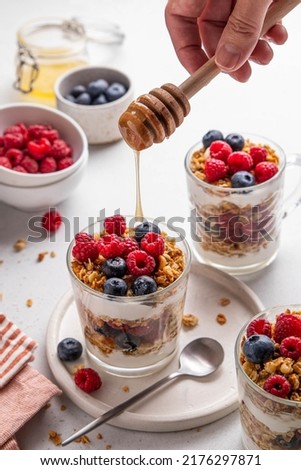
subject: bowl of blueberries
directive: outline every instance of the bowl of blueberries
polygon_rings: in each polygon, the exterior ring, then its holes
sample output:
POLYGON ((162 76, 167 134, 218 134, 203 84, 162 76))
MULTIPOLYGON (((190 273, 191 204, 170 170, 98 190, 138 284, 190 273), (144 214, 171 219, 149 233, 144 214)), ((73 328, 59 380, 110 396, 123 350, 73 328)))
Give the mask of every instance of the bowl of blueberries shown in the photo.
POLYGON ((118 121, 120 116, 127 108, 133 99, 133 88, 131 79, 123 72, 116 69, 98 66, 87 66, 77 68, 67 72, 57 79, 54 89, 55 89, 56 103, 57 108, 70 116, 81 126, 87 137, 89 144, 107 144, 120 140, 122 137, 118 125, 118 121))

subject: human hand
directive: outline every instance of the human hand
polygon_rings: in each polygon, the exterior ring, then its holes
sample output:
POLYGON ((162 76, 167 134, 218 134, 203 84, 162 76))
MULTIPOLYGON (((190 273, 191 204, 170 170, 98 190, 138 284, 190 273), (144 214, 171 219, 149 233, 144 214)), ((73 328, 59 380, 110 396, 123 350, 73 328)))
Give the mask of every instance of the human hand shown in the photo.
POLYGON ((254 0, 168 0, 165 12, 166 23, 174 48, 179 59, 188 72, 192 73, 205 63, 208 59, 214 55, 217 66, 224 72, 229 73, 232 77, 241 82, 247 81, 252 72, 249 60, 265 66, 273 59, 273 51, 269 43, 273 43, 279 45, 284 44, 287 38, 287 31, 279 22, 271 28, 265 36, 261 38, 260 34, 267 11, 273 1, 269 0, 262 0, 254 2, 254 0))

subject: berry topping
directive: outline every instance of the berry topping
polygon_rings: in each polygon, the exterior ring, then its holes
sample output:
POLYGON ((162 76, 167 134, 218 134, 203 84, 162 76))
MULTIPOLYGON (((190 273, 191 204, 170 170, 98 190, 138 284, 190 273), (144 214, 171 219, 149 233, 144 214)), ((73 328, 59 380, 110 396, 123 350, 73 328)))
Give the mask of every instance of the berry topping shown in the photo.
POLYGON ((231 178, 232 187, 235 188, 249 187, 255 185, 256 182, 254 177, 253 174, 247 171, 239 171, 235 173, 234 173, 231 178))
POLYGON ((225 141, 229 144, 233 151, 238 151, 242 150, 245 144, 245 140, 243 136, 239 134, 231 133, 225 137, 225 141))
POLYGON ((86 92, 86 87, 83 85, 82 85, 78 84, 80 85, 75 85, 72 89, 70 93, 74 98, 78 97, 79 95, 85 92, 86 92))
POLYGON ((126 237, 128 238, 124 238, 124 242, 123 244, 124 248, 123 255, 125 258, 127 257, 129 253, 135 250, 139 250, 139 244, 134 238, 126 237))
POLYGON ((109 234, 115 234, 119 236, 123 235, 126 229, 126 222, 125 218, 121 215, 116 214, 116 215, 110 217, 106 217, 104 221, 104 227, 105 231, 109 234))
POLYGON ((272 358, 275 348, 274 343, 268 336, 255 334, 256 335, 249 336, 246 340, 243 346, 243 351, 248 361, 254 363, 259 363, 264 362, 272 358))
POLYGON ((41 162, 40 161, 39 169, 40 173, 48 173, 55 172, 57 169, 57 165, 58 167, 56 160, 52 157, 48 156, 44 158, 43 158, 41 162))
POLYGON ((141 341, 139 337, 132 336, 132 335, 122 331, 116 335, 115 340, 116 343, 122 350, 130 352, 131 351, 135 351, 140 344, 141 341))
POLYGON ((27 155, 22 159, 20 165, 24 167, 25 170, 29 173, 37 173, 39 169, 39 167, 38 162, 34 159, 27 155))
POLYGON ((208 148, 213 141, 218 140, 223 140, 224 138, 222 133, 218 130, 210 130, 203 136, 202 141, 204 147, 207 148, 208 148))
POLYGON ((85 105, 90 105, 92 103, 92 99, 90 95, 86 92, 83 93, 82 93, 77 97, 75 98, 75 102, 76 104, 85 105))
MULTIPOLYGON (((72 158, 70 157, 66 157, 59 159, 56 164, 56 169, 59 171, 69 167, 70 166, 74 163, 72 158)), ((54 158, 52 157, 47 157, 50 158, 54 158)))
POLYGON ((231 173, 235 173, 239 171, 248 171, 251 169, 253 165, 253 161, 251 156, 247 153, 242 151, 235 151, 228 157, 228 161, 227 162, 231 173))
POLYGON ((97 243, 98 248, 99 252, 103 257, 108 258, 113 258, 118 257, 123 255, 124 246, 123 239, 121 239, 115 234, 108 234, 110 235, 105 235, 100 238, 97 243))
POLYGON ((52 232, 56 231, 60 226, 62 223, 62 218, 59 212, 54 210, 50 210, 43 215, 42 220, 42 225, 47 231, 52 232))
POLYGON ((72 102, 77 104, 88 105, 98 105, 105 104, 109 102, 114 101, 120 98, 126 93, 127 89, 123 84, 118 82, 110 83, 104 79, 100 78, 90 82, 85 86, 81 84, 76 85, 65 95, 65 99, 72 102))
POLYGON ((135 237, 138 242, 140 242, 147 232, 152 232, 160 234, 161 234, 161 232, 157 224, 153 223, 154 222, 145 221, 137 226, 135 229, 135 237))
POLYGON ((301 357, 301 338, 299 338, 294 336, 290 336, 283 339, 280 345, 280 352, 284 357, 288 357, 296 361, 298 361, 301 357))
POLYGON ((97 243, 94 241, 86 241, 82 242, 78 242, 74 245, 72 249, 72 253, 73 257, 77 259, 77 261, 82 262, 93 261, 98 257, 99 253, 97 243))
POLYGON ((103 272, 106 276, 108 278, 114 277, 121 278, 125 275, 127 267, 126 262, 123 258, 119 257, 114 257, 116 258, 110 258, 106 259, 102 265, 102 270, 103 272))
POLYGON ((260 319, 255 319, 250 322, 247 328, 246 333, 247 337, 257 334, 260 335, 265 335, 271 337, 272 332, 271 323, 268 321, 264 319, 258 318, 260 319))
POLYGON ((12 169, 12 164, 10 160, 7 156, 0 156, 0 166, 2 166, 9 169, 12 169))
POLYGON ((114 277, 107 279, 103 287, 105 295, 106 294, 118 296, 125 296, 127 292, 128 288, 127 283, 122 279, 114 277))
POLYGON ((156 291, 157 289, 157 285, 154 279, 148 276, 144 275, 136 278, 132 285, 133 294, 136 296, 144 295, 152 293, 156 291))
POLYGON ((82 354, 83 349, 82 345, 78 340, 71 337, 69 337, 60 341, 57 347, 57 353, 60 360, 65 361, 73 361, 79 358, 82 354))
POLYGON ((275 375, 271 376, 264 382, 263 389, 268 392, 278 397, 285 398, 286 398, 289 393, 291 389, 291 386, 289 382, 284 376, 279 375, 275 375))
POLYGON ((291 336, 295 336, 301 338, 301 317, 299 317, 290 313, 281 313, 276 320, 274 332, 274 339, 277 343, 281 343, 284 338, 291 336))
POLYGON ((44 138, 41 138, 37 140, 32 140, 27 143, 27 148, 29 153, 34 159, 39 160, 43 159, 49 152, 51 148, 51 144, 48 139, 44 138))
POLYGON ((136 250, 129 253, 126 261, 129 273, 135 276, 150 275, 154 270, 156 265, 155 260, 152 256, 147 254, 145 251, 140 250, 136 250))
POLYGON ((24 143, 24 136, 20 133, 5 133, 3 138, 4 140, 4 146, 6 149, 17 148, 15 149, 20 149, 23 147, 24 143))
POLYGON ((70 146, 63 140, 62 139, 58 139, 53 142, 49 155, 57 159, 68 157, 71 157, 72 153, 70 146))
POLYGON ((91 393, 97 390, 101 387, 102 383, 101 379, 99 375, 96 371, 91 368, 82 368, 77 370, 74 376, 74 381, 77 386, 83 391, 87 393, 91 393))
POLYGON ((102 79, 98 79, 98 80, 93 81, 88 84, 86 89, 87 93, 89 93, 92 98, 95 98, 102 94, 108 89, 109 85, 109 84, 106 80, 102 79))
POLYGON ((219 180, 219 179, 223 179, 226 176, 227 172, 227 168, 225 163, 221 160, 219 160, 214 158, 210 158, 205 161, 205 166, 204 171, 206 178, 207 182, 212 183, 219 180))
POLYGON ((250 148, 249 152, 253 160, 253 163, 254 167, 259 163, 265 161, 268 153, 266 148, 264 147, 255 147, 255 146, 250 148))
POLYGON ((116 100, 120 98, 125 94, 127 90, 125 86, 122 84, 117 82, 113 82, 105 91, 105 95, 108 101, 111 102, 116 100))
POLYGON ((26 169, 20 165, 17 165, 13 167, 13 170, 16 171, 23 173, 28 173, 26 169))
POLYGON ((7 150, 5 157, 7 157, 9 159, 12 166, 15 169, 14 167, 20 164, 24 156, 22 150, 12 148, 12 149, 7 150))
POLYGON ((233 151, 229 144, 224 141, 220 140, 217 140, 212 142, 209 148, 210 156, 211 158, 215 158, 223 161, 226 163, 229 156, 232 152, 233 151))
POLYGON ((75 241, 78 242, 89 242, 94 240, 92 236, 89 234, 85 232, 80 232, 75 235, 75 241))
POLYGON ((278 172, 278 168, 277 167, 274 163, 266 161, 257 164, 255 168, 255 174, 256 182, 258 183, 262 183, 270 179, 278 172))
POLYGON ((159 234, 154 232, 149 232, 148 231, 141 241, 141 248, 150 255, 156 258, 157 258, 164 253, 164 249, 165 245, 163 237, 159 234))

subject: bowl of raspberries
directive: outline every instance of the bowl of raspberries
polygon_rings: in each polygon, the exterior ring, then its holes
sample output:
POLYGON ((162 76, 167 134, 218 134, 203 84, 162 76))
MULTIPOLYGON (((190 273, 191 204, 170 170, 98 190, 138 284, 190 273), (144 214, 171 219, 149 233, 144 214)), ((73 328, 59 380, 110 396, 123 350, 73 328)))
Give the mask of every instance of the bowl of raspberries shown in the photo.
POLYGON ((58 79, 55 84, 55 91, 57 108, 61 110, 76 120, 85 131, 89 144, 103 144, 117 141, 122 138, 118 125, 118 121, 120 116, 126 109, 133 99, 133 88, 131 79, 123 72, 119 70, 111 68, 96 66, 86 66, 77 68, 67 72, 58 79))
POLYGON ((88 160, 88 143, 83 130, 72 118, 57 110, 43 105, 23 103, 15 103, 0 106, 0 200, 20 209, 30 210, 47 207, 66 199, 81 180, 88 160))
POLYGON ((257 315, 244 326, 238 336, 235 349, 236 364, 238 381, 240 415, 242 427, 242 435, 245 448, 250 449, 301 450, 301 305, 288 305, 271 308, 257 315))

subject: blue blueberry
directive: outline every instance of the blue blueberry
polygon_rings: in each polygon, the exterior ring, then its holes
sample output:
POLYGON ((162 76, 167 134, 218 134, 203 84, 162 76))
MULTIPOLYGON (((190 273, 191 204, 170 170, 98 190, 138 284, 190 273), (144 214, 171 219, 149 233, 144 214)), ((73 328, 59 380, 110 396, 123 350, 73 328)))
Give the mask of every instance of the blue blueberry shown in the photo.
POLYGON ((206 148, 210 146, 213 141, 220 140, 224 140, 224 137, 222 133, 218 130, 210 130, 203 136, 202 141, 204 147, 206 148))
POLYGON ((91 101, 91 96, 86 92, 85 92, 81 94, 75 99, 76 104, 86 105, 90 105, 92 100, 91 101))
POLYGON ((82 355, 83 349, 82 345, 79 341, 74 338, 70 337, 68 337, 60 341, 60 342, 57 347, 57 353, 60 360, 65 361, 73 361, 77 359, 82 355))
POLYGON ((69 94, 65 96, 65 99, 71 102, 75 103, 76 101, 76 99, 73 95, 69 94))
POLYGON ((274 353, 275 348, 274 343, 268 336, 264 335, 253 335, 248 337, 245 342, 243 346, 243 352, 246 358, 249 362, 256 363, 261 363, 266 361, 272 358, 274 353))
POLYGON ((132 289, 134 296, 146 295, 157 291, 157 285, 154 279, 148 276, 144 275, 143 276, 137 277, 134 281, 132 285, 132 289))
POLYGON ((97 79, 99 80, 91 81, 87 86, 87 91, 90 95, 92 99, 95 98, 106 91, 108 89, 109 85, 107 81, 103 79, 97 79))
POLYGON ((137 226, 135 229, 135 237, 138 242, 142 240, 146 233, 150 232, 154 232, 160 234, 161 234, 161 230, 159 229, 158 225, 148 221, 145 221, 137 226))
POLYGON ((113 278, 111 277, 121 278, 125 275, 127 267, 126 262, 123 258, 119 257, 114 257, 116 258, 110 258, 106 259, 102 265, 102 270, 104 274, 105 274, 107 278, 113 278))
POLYGON ((106 280, 103 287, 105 295, 106 294, 118 296, 125 296, 128 288, 126 282, 122 279, 115 277, 113 277, 106 280))
POLYGON ((71 95, 76 98, 77 97, 83 93, 85 93, 87 91, 85 86, 83 85, 77 85, 73 87, 70 93, 70 95, 71 95))
POLYGON ((131 335, 122 331, 114 338, 116 343, 122 350, 132 352, 130 351, 135 351, 140 344, 141 341, 139 337, 131 335))
POLYGON ((225 141, 230 145, 233 151, 238 151, 242 150, 245 144, 245 140, 243 136, 239 134, 231 133, 233 134, 230 134, 225 137, 225 141))
POLYGON ((125 94, 127 90, 125 86, 123 84, 116 82, 114 82, 109 86, 105 92, 106 97, 109 102, 114 101, 120 98, 125 94))
POLYGON ((247 171, 239 171, 235 173, 234 173, 231 178, 232 187, 234 188, 238 188, 249 187, 255 185, 255 178, 253 174, 247 171))
POLYGON ((101 94, 95 98, 92 102, 91 104, 94 105, 102 105, 108 103, 108 101, 105 95, 103 94, 101 94))

